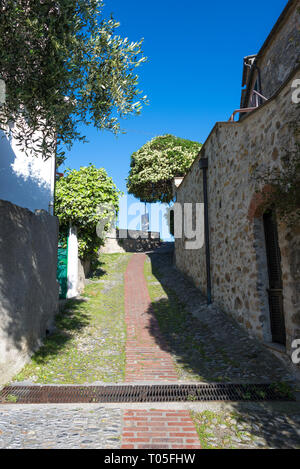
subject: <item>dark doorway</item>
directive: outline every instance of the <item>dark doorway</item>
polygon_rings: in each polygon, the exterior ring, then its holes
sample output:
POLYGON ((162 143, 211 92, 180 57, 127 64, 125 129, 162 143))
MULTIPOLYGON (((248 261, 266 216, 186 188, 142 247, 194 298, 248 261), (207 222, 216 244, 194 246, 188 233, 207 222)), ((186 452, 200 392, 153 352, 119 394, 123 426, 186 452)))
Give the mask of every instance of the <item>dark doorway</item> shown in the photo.
POLYGON ((277 224, 275 214, 273 210, 268 210, 263 216, 267 258, 269 279, 269 288, 268 290, 269 300, 270 320, 272 337, 272 341, 286 346, 286 334, 284 317, 283 302, 281 259, 278 237, 277 224))

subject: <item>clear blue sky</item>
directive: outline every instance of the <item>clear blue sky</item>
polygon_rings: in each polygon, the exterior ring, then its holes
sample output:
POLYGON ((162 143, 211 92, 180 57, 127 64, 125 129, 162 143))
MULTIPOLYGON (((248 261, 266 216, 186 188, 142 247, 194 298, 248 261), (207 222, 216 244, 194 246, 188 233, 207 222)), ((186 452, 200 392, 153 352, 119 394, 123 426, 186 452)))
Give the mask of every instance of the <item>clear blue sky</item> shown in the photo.
POLYGON ((127 134, 116 137, 108 132, 98 132, 92 128, 82 129, 90 142, 85 144, 75 144, 69 153, 65 166, 76 168, 93 163, 99 167, 104 167, 119 188, 125 192, 131 154, 156 135, 170 133, 183 138, 204 142, 215 122, 228 120, 233 110, 239 107, 242 75, 242 60, 244 56, 257 53, 288 0, 253 0, 249 3, 238 0, 227 1, 175 0, 107 0, 104 12, 106 17, 113 13, 114 18, 120 22, 119 34, 134 42, 144 37, 143 50, 149 61, 139 69, 140 81, 139 89, 149 96, 150 104, 143 109, 141 116, 133 117, 122 122, 122 128, 127 129, 127 134))

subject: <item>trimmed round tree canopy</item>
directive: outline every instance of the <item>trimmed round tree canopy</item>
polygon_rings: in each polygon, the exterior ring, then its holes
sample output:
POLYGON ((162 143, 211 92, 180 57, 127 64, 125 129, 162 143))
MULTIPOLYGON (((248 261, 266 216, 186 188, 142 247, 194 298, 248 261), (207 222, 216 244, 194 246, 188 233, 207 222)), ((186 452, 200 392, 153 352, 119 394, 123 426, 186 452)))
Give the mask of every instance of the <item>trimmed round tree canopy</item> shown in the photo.
POLYGON ((156 137, 144 145, 136 152, 131 155, 131 167, 127 181, 128 192, 143 201, 148 202, 164 202, 168 203, 173 199, 172 188, 172 181, 174 177, 180 177, 184 176, 201 149, 202 143, 192 141, 169 135, 165 135, 156 137))

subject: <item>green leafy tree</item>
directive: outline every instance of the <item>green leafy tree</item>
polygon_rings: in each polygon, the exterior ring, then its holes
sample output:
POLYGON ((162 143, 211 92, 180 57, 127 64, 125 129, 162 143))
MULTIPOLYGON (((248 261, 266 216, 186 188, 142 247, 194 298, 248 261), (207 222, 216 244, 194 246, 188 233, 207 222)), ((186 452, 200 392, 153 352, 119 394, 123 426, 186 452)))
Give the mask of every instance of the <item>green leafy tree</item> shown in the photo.
POLYGON ((131 167, 127 181, 128 192, 143 201, 150 202, 165 202, 169 203, 172 199, 172 181, 174 177, 184 176, 190 166, 199 152, 202 144, 170 135, 164 135, 155 138, 145 144, 136 152, 131 155, 131 167))
POLYGON ((78 170, 67 170, 66 175, 57 181, 55 199, 55 214, 58 216, 60 225, 60 232, 63 238, 66 238, 70 224, 77 227, 78 232, 79 250, 79 257, 83 259, 95 257, 99 248, 103 241, 98 235, 96 230, 97 224, 107 216, 106 210, 102 211, 98 208, 105 207, 109 204, 118 212, 119 205, 118 204, 121 193, 103 168, 97 169, 93 164, 86 167, 82 167, 78 170))
POLYGON ((0 0, 0 77, 6 83, 6 103, 1 106, 0 121, 0 128, 6 132, 9 121, 17 123, 12 130, 18 143, 26 151, 33 149, 47 157, 55 151, 60 155, 63 146, 70 147, 75 140, 85 140, 79 129, 79 124, 92 124, 98 129, 107 129, 117 133, 119 129, 119 118, 131 114, 139 113, 147 96, 139 98, 137 68, 146 60, 141 51, 141 42, 131 42, 115 33, 119 25, 114 19, 104 19, 102 15, 103 0, 0 0))

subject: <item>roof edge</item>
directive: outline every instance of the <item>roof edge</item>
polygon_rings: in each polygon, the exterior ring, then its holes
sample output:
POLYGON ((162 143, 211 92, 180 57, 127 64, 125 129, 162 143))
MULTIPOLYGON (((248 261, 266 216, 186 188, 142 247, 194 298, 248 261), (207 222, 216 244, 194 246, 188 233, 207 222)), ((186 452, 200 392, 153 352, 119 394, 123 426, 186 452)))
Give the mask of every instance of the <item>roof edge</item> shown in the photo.
MULTIPOLYGON (((242 108, 249 98, 250 88, 253 79, 253 75, 257 65, 259 61, 262 57, 265 51, 283 25, 284 22, 288 16, 289 16, 295 6, 296 8, 298 3, 300 7, 300 0, 289 0, 270 32, 264 42, 258 53, 257 53, 250 71, 248 76, 247 83, 241 86, 247 85, 241 98, 241 106, 242 108)), ((243 77, 244 80, 244 74, 243 77)))
POLYGON ((274 36, 281 27, 283 22, 290 13, 290 12, 294 6, 297 6, 297 2, 298 3, 300 7, 300 3, 299 0, 289 0, 270 32, 256 56, 255 62, 256 62, 260 59, 264 52, 267 47, 272 40, 274 36))
POLYGON ((297 65, 282 84, 273 96, 268 100, 251 112, 245 115, 245 116, 242 120, 233 122, 229 121, 218 121, 215 123, 208 136, 202 145, 201 150, 195 158, 192 164, 189 168, 187 172, 184 176, 178 190, 180 190, 184 183, 186 178, 191 171, 194 165, 198 162, 201 157, 204 157, 205 153, 206 146, 212 135, 217 128, 222 126, 241 127, 247 119, 257 113, 262 109, 268 106, 268 104, 277 98, 280 93, 284 90, 287 85, 297 74, 300 70, 300 65, 297 65))

